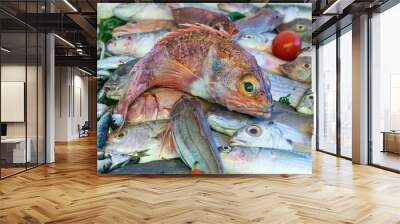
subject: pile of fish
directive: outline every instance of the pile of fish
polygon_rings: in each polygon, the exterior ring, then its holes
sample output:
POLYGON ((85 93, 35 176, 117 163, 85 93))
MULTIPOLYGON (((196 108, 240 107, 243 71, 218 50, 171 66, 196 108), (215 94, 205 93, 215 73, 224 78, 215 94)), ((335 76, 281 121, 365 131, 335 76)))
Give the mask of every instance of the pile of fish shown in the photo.
POLYGON ((98 173, 173 174, 193 173, 216 174, 289 173, 311 173, 311 136, 313 132, 313 95, 311 91, 311 4, 226 3, 98 3, 98 53, 97 70, 98 88, 97 95, 98 173), (273 39, 279 32, 287 30, 296 32, 302 40, 302 51, 294 61, 285 61, 273 56, 271 48, 273 39))

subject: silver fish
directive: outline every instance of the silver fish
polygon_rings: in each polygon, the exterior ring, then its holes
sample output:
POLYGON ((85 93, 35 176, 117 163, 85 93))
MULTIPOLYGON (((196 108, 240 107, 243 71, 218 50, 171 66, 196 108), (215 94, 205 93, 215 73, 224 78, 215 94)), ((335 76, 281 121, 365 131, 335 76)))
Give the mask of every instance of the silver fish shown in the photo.
POLYGON ((270 80, 271 84, 271 92, 273 99, 273 100, 278 102, 281 97, 288 97, 289 101, 289 104, 293 107, 297 107, 299 104, 303 96, 310 87, 310 85, 296 81, 280 75, 276 75, 271 73, 264 73, 263 75, 270 80))
POLYGON ((138 57, 142 57, 149 52, 160 39, 170 32, 166 30, 160 30, 153 32, 137 33, 122 35, 114 38, 110 40, 107 44, 107 51, 114 55, 124 55, 138 57))
POLYGON ((212 136, 211 130, 207 122, 202 108, 200 102, 196 99, 183 96, 175 105, 171 112, 171 116, 175 146, 178 153, 187 166, 193 169, 198 169, 207 174, 219 174, 223 172, 222 167, 217 148, 212 136))
POLYGON ((158 120, 135 125, 125 125, 120 132, 110 137, 104 148, 105 153, 111 154, 113 163, 113 167, 130 159, 132 155, 141 154, 145 155, 140 158, 139 163, 144 163, 156 160, 178 158, 178 156, 175 151, 174 145, 172 141, 172 136, 170 130, 170 120, 158 120))
POLYGON ((106 96, 108 99, 119 100, 119 99, 123 94, 129 80, 129 73, 138 60, 139 59, 134 59, 121 66, 113 72, 110 76, 110 77, 104 85, 104 89, 106 96))
POLYGON ((266 5, 266 8, 269 8, 277 11, 283 15, 284 15, 283 23, 287 23, 294 20, 294 19, 301 18, 312 20, 312 10, 311 3, 306 3, 302 4, 298 3, 294 4, 290 4, 284 3, 286 4, 276 3, 270 3, 266 5))
POLYGON ((124 3, 119 5, 113 9, 113 15, 123 20, 128 21, 137 21, 153 19, 174 20, 173 19, 170 9, 167 4, 145 3, 124 3))
POLYGON ((299 55, 295 60, 284 64, 279 65, 281 71, 289 77, 290 79, 309 84, 311 83, 312 70, 311 63, 312 59, 311 56, 303 56, 299 55))
POLYGON ((293 150, 295 149, 305 151, 309 151, 311 148, 311 137, 303 133, 289 125, 287 125, 272 121, 266 121, 261 121, 244 127, 238 130, 235 134, 230 141, 230 146, 262 147, 265 148, 275 148, 289 150, 293 150))
POLYGON ((245 14, 252 14, 257 12, 260 8, 254 5, 247 3, 218 3, 218 8, 224 11, 229 12, 239 12, 245 14))
POLYGON ((126 56, 111 56, 113 57, 109 57, 97 61, 97 68, 98 70, 105 69, 117 69, 119 66, 128 62, 135 59, 134 57, 126 56))
MULTIPOLYGON (((211 107, 207 113, 207 119, 212 129, 218 132, 222 133, 226 135, 231 136, 239 129, 247 125, 255 123, 264 120, 264 119, 255 118, 238 113, 229 111, 221 107, 211 107)), ((311 137, 313 133, 313 116, 309 116, 302 114, 298 113, 290 106, 275 102, 273 111, 271 117, 265 120, 272 121, 274 121, 282 124, 289 125, 296 129, 298 131, 306 135, 311 137)))
POLYGON ((313 112, 314 106, 314 97, 313 93, 310 88, 305 94, 299 104, 296 109, 299 113, 310 115, 313 115, 314 111, 313 112))
POLYGON ((220 153, 220 157, 223 162, 224 173, 227 174, 312 174, 312 157, 310 152, 299 152, 276 149, 247 147, 233 147, 229 150, 225 150, 220 153))
POLYGON ((242 34, 255 33, 259 33, 270 32, 272 31, 283 22, 283 15, 277 11, 270 9, 266 8, 262 8, 264 9, 261 9, 256 13, 252 15, 239 20, 235 22, 236 26, 240 29, 240 33, 242 34))
POLYGON ((239 146, 256 147, 273 148, 289 150, 293 150, 293 145, 290 139, 284 137, 284 133, 274 122, 270 121, 262 121, 262 122, 246 126, 238 130, 234 135, 230 141, 230 146, 239 146))
POLYGON ((272 42, 276 35, 277 34, 271 33, 264 33, 256 34, 248 33, 250 34, 245 34, 238 37, 237 42, 238 40, 239 45, 246 49, 254 49, 262 51, 265 51, 269 53, 272 53, 272 42))

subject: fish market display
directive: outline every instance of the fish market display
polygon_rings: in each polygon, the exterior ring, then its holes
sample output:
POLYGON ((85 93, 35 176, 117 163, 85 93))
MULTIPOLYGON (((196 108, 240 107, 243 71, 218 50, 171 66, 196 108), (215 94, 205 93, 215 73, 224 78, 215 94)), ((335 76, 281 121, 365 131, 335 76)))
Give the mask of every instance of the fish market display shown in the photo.
POLYGON ((269 116, 271 111, 271 103, 270 84, 268 80, 264 80, 261 70, 253 56, 247 52, 237 44, 228 36, 214 29, 204 26, 192 25, 191 27, 172 32, 159 41, 149 53, 138 62, 132 70, 128 88, 120 100, 116 111, 125 118, 128 108, 140 94, 152 87, 159 86, 177 89, 212 102, 218 103, 232 110, 257 116, 269 116))
POLYGON ((230 3, 226 2, 200 3, 191 2, 179 3, 133 3, 98 3, 97 34, 97 173, 118 174, 310 174, 312 170, 311 139, 313 132, 313 95, 311 85, 311 3, 230 3), (281 52, 291 46, 287 44, 295 44, 296 48, 289 56, 281 52))

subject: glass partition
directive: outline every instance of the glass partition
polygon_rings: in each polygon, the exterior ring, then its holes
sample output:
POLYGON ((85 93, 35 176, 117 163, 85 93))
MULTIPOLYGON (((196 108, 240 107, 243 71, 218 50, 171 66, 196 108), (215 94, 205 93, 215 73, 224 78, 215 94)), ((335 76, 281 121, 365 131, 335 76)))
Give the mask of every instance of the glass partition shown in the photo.
POLYGON ((352 36, 351 25, 340 37, 340 140, 341 145, 340 148, 340 155, 349 158, 353 157, 352 156, 352 36))
POLYGON ((1 96, 0 99, 1 142, 0 147, 0 177, 1 179, 37 166, 37 165, 45 163, 45 71, 44 67, 46 58, 45 47, 46 42, 44 34, 16 18, 26 15, 25 12, 32 13, 37 13, 43 10, 44 1, 0 1, 0 7, 15 10, 15 13, 5 13, 0 10, 0 83, 1 96))
POLYGON ((400 171, 400 102, 399 98, 400 92, 400 70, 398 56, 400 49, 400 45, 397 44, 400 37, 400 33, 392 27, 397 27, 397 24, 400 19, 400 5, 397 5, 392 8, 380 14, 374 15, 371 20, 372 38, 371 55, 372 69, 370 82, 371 88, 370 109, 371 123, 370 128, 372 147, 371 160, 372 164, 395 170, 400 171))
POLYGON ((319 46, 318 51, 318 113, 318 149, 327 152, 336 154, 336 92, 336 38, 331 38, 333 39, 319 46))

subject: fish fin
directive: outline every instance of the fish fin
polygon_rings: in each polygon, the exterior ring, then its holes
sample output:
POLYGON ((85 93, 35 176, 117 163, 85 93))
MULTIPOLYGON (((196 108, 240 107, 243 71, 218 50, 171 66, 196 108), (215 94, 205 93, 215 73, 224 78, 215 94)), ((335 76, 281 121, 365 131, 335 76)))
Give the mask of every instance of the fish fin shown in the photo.
POLYGON ((200 78, 199 76, 195 74, 188 68, 179 62, 175 60, 164 60, 159 66, 156 70, 156 74, 157 73, 154 77, 154 82, 156 86, 159 83, 163 83, 166 87, 173 88, 181 87, 183 86, 190 87, 192 82, 195 80, 200 78))
POLYGON ((202 30, 210 32, 226 37, 230 37, 231 36, 227 33, 226 32, 217 30, 209 26, 202 24, 178 24, 183 26, 187 27, 185 28, 178 29, 172 32, 171 32, 165 36, 159 41, 158 42, 154 48, 158 47, 156 46, 164 45, 169 41, 175 38, 182 33, 187 32, 199 30, 202 30))

